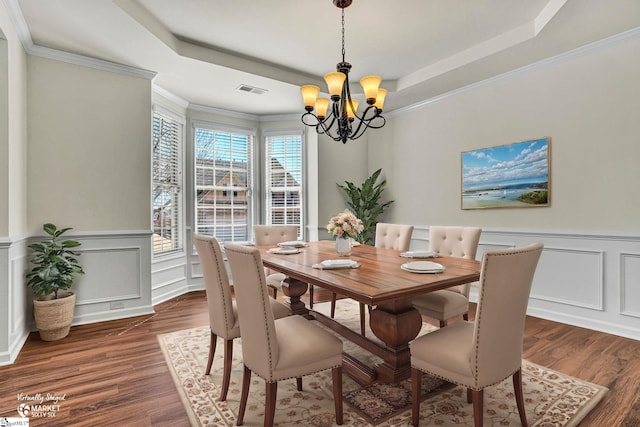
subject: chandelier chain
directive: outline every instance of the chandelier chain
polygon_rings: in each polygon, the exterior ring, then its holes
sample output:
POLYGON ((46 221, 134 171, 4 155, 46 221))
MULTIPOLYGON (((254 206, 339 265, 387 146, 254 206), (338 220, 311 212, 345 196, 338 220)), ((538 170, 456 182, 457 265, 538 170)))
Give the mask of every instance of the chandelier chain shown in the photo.
POLYGON ((345 12, 343 7, 342 10, 342 62, 345 62, 345 12))

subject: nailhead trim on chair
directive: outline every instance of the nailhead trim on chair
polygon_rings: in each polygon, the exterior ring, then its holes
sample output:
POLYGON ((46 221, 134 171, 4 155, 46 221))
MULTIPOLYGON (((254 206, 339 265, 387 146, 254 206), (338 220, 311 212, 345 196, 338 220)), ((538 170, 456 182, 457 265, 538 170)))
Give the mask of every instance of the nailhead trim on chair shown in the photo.
MULTIPOLYGON (((465 384, 460 383, 440 375, 431 372, 420 368, 416 366, 412 365, 412 367, 421 371, 429 375, 446 381, 457 385, 463 387, 478 391, 482 390, 500 383, 504 381, 504 379, 487 385, 481 388, 474 386, 469 386, 465 384)), ((504 378, 514 375, 521 367, 520 367, 504 378)))
MULTIPOLYGON (((270 369, 270 373, 274 371, 273 360, 273 355, 269 347, 268 357, 270 369)), ((276 383, 276 382, 288 379, 299 378, 294 376, 295 377, 291 377, 283 378, 276 380, 272 378, 262 378, 268 383, 276 383)), ((301 376, 309 375, 318 372, 324 371, 328 369, 332 369, 343 365, 339 364, 328 368, 318 370, 303 374, 301 376)), ((262 283, 261 290, 262 298, 264 298, 264 293, 267 288, 266 283, 262 281, 264 279, 263 275, 259 274, 262 283)), ((267 315, 265 310, 263 308, 263 314, 264 322, 267 323, 267 315)), ((270 336, 268 336, 268 341, 270 342, 272 341, 270 336)), ((252 370, 251 371, 260 377, 257 373, 252 370)), ((256 266, 261 263, 256 262, 256 266)), ((269 330, 267 328, 267 334, 269 334, 269 330)))
MULTIPOLYGON (((213 246, 214 242, 209 240, 209 249, 212 253, 213 257, 216 260, 215 265, 218 273, 218 277, 222 277, 222 273, 221 273, 218 260, 215 254, 215 250, 213 246)), ((230 320, 227 315, 227 310, 224 310, 224 318, 225 328, 228 332, 233 325, 230 325, 230 320)), ((225 301, 225 295, 220 286, 218 290, 221 293, 220 297, 226 307, 233 302, 229 301, 225 301)), ((225 273, 226 275, 226 270, 225 273)))
MULTIPOLYGON (((508 253, 509 254, 492 254, 491 257, 504 256, 508 256, 516 254, 531 252, 531 250, 520 250, 520 251, 508 253)), ((487 258, 482 267, 481 273, 481 277, 484 277, 485 272, 490 258, 487 258)), ((478 366, 478 354, 479 338, 476 342, 475 361, 475 365, 478 366)), ((484 294, 485 290, 484 286, 481 286, 479 298, 479 302, 484 299, 484 294)), ((478 332, 480 331, 481 325, 480 319, 477 318, 474 320, 477 326, 478 332)), ((478 383, 478 374, 477 369, 474 374, 475 382, 478 383)), ((516 372, 515 370, 511 375, 516 372)))
MULTIPOLYGON (((342 366, 344 366, 340 364, 326 368, 314 371, 306 372, 308 373, 301 374, 301 376, 305 376, 313 374, 318 372, 322 372, 327 370, 336 368, 342 366)), ((263 379, 268 383, 273 383, 290 379, 297 378, 299 378, 294 376, 295 377, 284 377, 277 380, 269 379, 263 379)))
MULTIPOLYGON (((267 290, 266 281, 264 275, 264 271, 260 270, 262 263, 256 260, 255 264, 258 268, 257 272, 257 276, 260 277, 261 285, 260 289, 261 293, 261 296, 264 300, 265 296, 264 294, 267 290)), ((270 372, 272 372, 274 367, 273 364, 273 355, 271 352, 271 346, 269 346, 268 353, 268 357, 270 369, 270 372)), ((266 307, 265 305, 263 308, 263 318, 265 325, 267 321, 266 307)), ((273 337, 269 337, 269 330, 267 327, 267 336, 268 342, 272 342, 273 337)), ((257 255, 253 255, 255 260, 256 256, 257 255)), ((269 298, 268 293, 266 298, 269 298)))
MULTIPOLYGON (((485 386, 481 388, 474 387, 470 387, 467 385, 459 383, 450 379, 422 369, 416 366, 412 365, 412 367, 428 374, 447 381, 452 383, 478 391, 502 382, 504 379, 485 386)), ((522 251, 507 253, 509 254, 492 254, 491 257, 504 256, 512 255, 516 253, 522 253, 531 252, 531 250, 520 250, 522 251)), ((478 364, 478 346, 480 342, 476 341, 475 362, 475 366, 479 365, 478 364)), ((481 277, 483 277, 489 261, 483 263, 481 274, 481 277)), ((480 289, 479 301, 484 298, 484 285, 480 289)), ((478 331, 480 329, 481 325, 480 319, 475 319, 478 331)), ((474 374, 474 379, 477 385, 478 381, 478 374, 477 369, 474 374)), ((516 373, 518 369, 521 369, 521 365, 517 370, 513 371, 509 376, 511 376, 516 373)))

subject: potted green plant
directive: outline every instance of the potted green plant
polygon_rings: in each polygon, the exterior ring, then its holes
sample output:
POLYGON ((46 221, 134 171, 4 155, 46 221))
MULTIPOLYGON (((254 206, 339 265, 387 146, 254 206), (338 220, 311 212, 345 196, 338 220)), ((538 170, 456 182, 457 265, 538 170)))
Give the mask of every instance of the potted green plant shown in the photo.
POLYGON ((360 243, 370 243, 374 240, 377 221, 378 216, 382 214, 384 210, 394 202, 393 200, 381 203, 380 199, 387 183, 386 180, 376 183, 383 169, 379 169, 366 179, 360 187, 356 186, 352 182, 346 181, 344 185, 337 184, 340 189, 343 190, 347 198, 347 204, 350 210, 354 213, 356 217, 362 221, 363 231, 358 233, 355 239, 360 243))
POLYGON ((77 275, 85 274, 76 257, 81 254, 73 249, 81 245, 79 242, 71 240, 57 240, 71 228, 58 229, 54 224, 48 223, 43 225, 43 230, 51 237, 47 240, 31 244, 28 246, 35 254, 31 260, 33 267, 26 276, 28 280, 27 285, 31 287, 34 297, 34 316, 42 341, 53 341, 64 338, 68 335, 74 314, 76 295, 69 291, 77 275))

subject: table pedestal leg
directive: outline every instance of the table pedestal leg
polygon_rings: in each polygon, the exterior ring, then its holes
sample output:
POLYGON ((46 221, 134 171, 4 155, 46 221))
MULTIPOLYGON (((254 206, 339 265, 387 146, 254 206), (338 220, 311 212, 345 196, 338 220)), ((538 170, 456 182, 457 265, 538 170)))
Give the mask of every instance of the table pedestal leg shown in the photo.
POLYGON ((410 355, 408 343, 417 336, 422 326, 422 319, 420 314, 413 306, 410 299, 379 304, 370 314, 370 326, 373 332, 381 341, 385 343, 387 352, 383 357, 384 362, 374 367, 380 381, 394 383, 410 377, 410 355))
POLYGON ((309 311, 300 297, 306 293, 308 288, 308 283, 290 277, 286 277, 281 284, 283 292, 288 298, 290 307, 292 314, 307 316, 309 311))

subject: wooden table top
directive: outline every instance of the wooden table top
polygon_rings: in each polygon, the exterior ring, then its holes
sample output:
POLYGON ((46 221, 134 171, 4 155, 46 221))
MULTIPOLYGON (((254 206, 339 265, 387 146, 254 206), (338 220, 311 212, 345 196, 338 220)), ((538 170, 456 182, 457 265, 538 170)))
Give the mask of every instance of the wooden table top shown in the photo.
POLYGON ((312 268, 313 265, 329 259, 337 259, 334 241, 309 242, 298 254, 286 255, 268 252, 275 246, 255 246, 260 250, 264 266, 296 279, 319 286, 369 305, 374 305, 395 300, 409 298, 419 294, 479 280, 480 265, 479 261, 450 257, 440 257, 428 260, 444 265, 445 269, 442 273, 428 274, 411 273, 399 268, 402 264, 417 260, 399 256, 401 251, 374 247, 367 245, 355 246, 349 259, 356 261, 360 264, 360 268, 327 270, 312 268))

